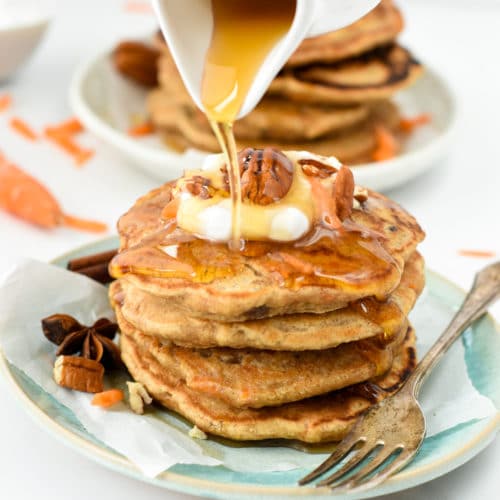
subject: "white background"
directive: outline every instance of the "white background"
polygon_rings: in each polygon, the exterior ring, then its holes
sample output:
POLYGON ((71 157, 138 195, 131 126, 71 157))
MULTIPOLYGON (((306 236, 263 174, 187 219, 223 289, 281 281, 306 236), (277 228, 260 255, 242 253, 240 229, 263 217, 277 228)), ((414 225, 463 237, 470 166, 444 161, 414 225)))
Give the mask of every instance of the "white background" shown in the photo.
MULTIPOLYGON (((423 61, 440 71, 454 87, 461 108, 457 139, 447 158, 435 169, 406 186, 388 193, 415 215, 427 232, 427 238, 421 248, 429 266, 464 287, 469 286, 475 271, 489 261, 458 256, 458 249, 492 250, 500 256, 500 107, 498 97, 500 85, 500 1, 400 0, 407 22, 403 39, 423 61)), ((159 182, 137 171, 88 134, 80 141, 97 150, 95 158, 81 169, 74 168, 70 159, 43 141, 30 143, 10 131, 7 125, 9 116, 15 114, 24 118, 37 128, 64 120, 71 114, 67 104, 67 90, 73 70, 85 59, 127 37, 142 36, 156 28, 154 17, 147 13, 128 13, 124 8, 125 0, 54 1, 56 14, 49 32, 32 60, 12 81, 0 86, 0 94, 10 92, 15 101, 11 111, 0 114, 0 152, 45 182, 56 195, 67 212, 103 220, 112 228, 118 216, 136 199, 159 182)), ((166 491, 113 473, 67 448, 36 425, 23 411, 4 383, 0 382, 0 498, 11 500, 32 498, 56 500, 70 498, 74 500, 156 498, 186 499, 191 497, 166 491)), ((496 499, 499 487, 500 442, 498 438, 489 448, 467 464, 446 476, 414 489, 387 497, 393 499, 496 499)), ((48 232, 36 229, 0 212, 0 273, 7 268, 11 259, 23 254, 45 260, 94 239, 93 235, 62 229, 48 232)), ((495 317, 500 317, 498 304, 493 310, 495 317)))

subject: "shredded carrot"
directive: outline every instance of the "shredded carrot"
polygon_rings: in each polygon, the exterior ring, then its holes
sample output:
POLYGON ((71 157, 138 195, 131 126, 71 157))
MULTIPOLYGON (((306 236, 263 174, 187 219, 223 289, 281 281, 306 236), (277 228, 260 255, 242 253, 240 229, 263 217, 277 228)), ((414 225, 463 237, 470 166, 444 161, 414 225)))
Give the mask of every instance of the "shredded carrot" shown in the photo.
POLYGON ((108 408, 118 403, 124 399, 124 394, 122 390, 118 389, 112 389, 95 394, 91 402, 92 405, 101 407, 102 408, 108 408))
POLYGON ((314 273, 314 266, 310 263, 303 260, 291 254, 283 252, 277 252, 277 255, 287 264, 302 274, 307 275, 314 273))
POLYGON ((51 137, 55 135, 73 135, 82 132, 84 128, 80 121, 74 117, 54 126, 49 126, 45 128, 44 132, 46 136, 51 137))
POLYGON ((427 124, 431 121, 431 115, 427 113, 422 113, 422 114, 409 118, 401 118, 399 126, 402 131, 408 133, 412 132, 416 127, 427 124))
POLYGON ((127 130, 128 135, 135 137, 139 137, 152 134, 154 132, 154 128, 152 124, 148 122, 146 122, 131 127, 127 130))
POLYGON ((485 258, 491 258, 496 256, 496 253, 494 251, 480 250, 463 249, 458 251, 459 255, 468 257, 485 258))
POLYGON ((381 161, 386 160, 392 158, 396 155, 398 148, 398 144, 393 134, 385 127, 381 125, 376 125, 375 128, 376 147, 372 154, 372 159, 375 161, 381 161))
POLYGON ((6 211, 28 222, 47 228, 52 228, 57 226, 60 221, 61 209, 57 201, 51 193, 37 180, 13 164, 2 158, 0 161, 0 207, 6 211))
POLYGON ((10 95, 6 94, 0 96, 0 112, 4 111, 10 107, 12 102, 12 99, 10 95))
POLYGON ((81 219, 64 214, 58 202, 49 190, 36 179, 9 161, 0 154, 0 208, 30 223, 46 228, 53 228, 62 224, 80 230, 96 232, 101 232, 107 229, 106 225, 100 222, 81 219))
POLYGON ((136 13, 152 13, 153 11, 150 4, 147 2, 142 2, 130 0, 125 3, 124 8, 125 12, 136 13))
POLYGON ((37 139, 37 135, 29 125, 23 120, 17 117, 13 117, 10 121, 10 125, 12 129, 19 133, 26 138, 33 141, 37 139))
POLYGON ((92 220, 83 219, 65 214, 62 214, 62 223, 66 226, 85 231, 98 233, 107 231, 107 225, 101 222, 92 220))
POLYGON ((46 130, 45 133, 48 138, 54 143, 74 158, 76 164, 80 166, 88 160, 94 155, 94 151, 92 150, 82 148, 73 140, 71 136, 50 131, 46 130))

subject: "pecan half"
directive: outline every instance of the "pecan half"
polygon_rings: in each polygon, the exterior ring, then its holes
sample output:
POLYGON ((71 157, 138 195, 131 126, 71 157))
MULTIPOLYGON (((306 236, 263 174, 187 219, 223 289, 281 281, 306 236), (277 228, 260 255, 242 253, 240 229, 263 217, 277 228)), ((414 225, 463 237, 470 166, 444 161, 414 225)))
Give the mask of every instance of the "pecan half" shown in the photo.
POLYGON ((137 41, 123 41, 113 50, 112 58, 116 69, 124 76, 143 86, 149 87, 153 87, 158 84, 157 71, 157 63, 160 53, 158 50, 153 47, 137 41))
POLYGON ((241 189, 242 199, 247 199, 252 202, 259 205, 267 205, 278 201, 284 197, 288 192, 292 184, 293 178, 293 165, 290 159, 281 152, 273 148, 257 149, 247 148, 238 153, 241 179, 241 189))
POLYGON ((104 368, 101 363, 94 360, 80 357, 68 356, 59 356, 56 360, 53 371, 54 379, 58 385, 71 389, 85 392, 96 393, 103 391, 103 382, 104 368))
POLYGON ((307 159, 299 159, 297 164, 300 164, 305 175, 309 176, 313 176, 321 178, 326 178, 330 176, 338 171, 338 169, 328 164, 313 158, 307 159))
POLYGON ((338 172, 333 185, 333 194, 336 216, 342 221, 351 215, 353 206, 353 199, 355 183, 353 175, 350 169, 343 165, 338 172))

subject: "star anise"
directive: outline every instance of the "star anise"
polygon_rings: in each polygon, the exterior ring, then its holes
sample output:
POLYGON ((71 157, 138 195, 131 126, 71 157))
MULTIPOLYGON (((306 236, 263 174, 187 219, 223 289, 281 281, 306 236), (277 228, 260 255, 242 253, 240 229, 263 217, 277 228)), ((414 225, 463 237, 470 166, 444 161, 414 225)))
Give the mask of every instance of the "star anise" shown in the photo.
POLYGON ((65 314, 55 314, 42 320, 42 328, 44 333, 48 340, 59 346, 56 356, 78 354, 84 358, 100 362, 105 365, 118 367, 122 365, 119 347, 112 341, 118 329, 118 325, 105 318, 98 319, 92 326, 81 325, 77 320, 70 316, 65 314))

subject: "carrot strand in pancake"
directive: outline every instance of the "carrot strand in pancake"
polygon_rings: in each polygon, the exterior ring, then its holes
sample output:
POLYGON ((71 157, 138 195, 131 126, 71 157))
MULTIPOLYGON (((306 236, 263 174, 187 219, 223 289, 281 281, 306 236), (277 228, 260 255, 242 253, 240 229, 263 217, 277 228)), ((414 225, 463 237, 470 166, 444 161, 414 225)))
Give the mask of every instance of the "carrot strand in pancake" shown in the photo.
POLYGON ((12 117, 9 123, 12 129, 14 130, 27 139, 33 141, 37 139, 37 135, 29 125, 23 120, 18 117, 12 117))
POLYGON ((398 150, 398 144, 393 134, 384 126, 379 124, 375 126, 376 147, 372 154, 372 159, 375 161, 381 161, 389 159, 394 157, 398 150))

